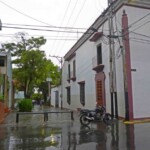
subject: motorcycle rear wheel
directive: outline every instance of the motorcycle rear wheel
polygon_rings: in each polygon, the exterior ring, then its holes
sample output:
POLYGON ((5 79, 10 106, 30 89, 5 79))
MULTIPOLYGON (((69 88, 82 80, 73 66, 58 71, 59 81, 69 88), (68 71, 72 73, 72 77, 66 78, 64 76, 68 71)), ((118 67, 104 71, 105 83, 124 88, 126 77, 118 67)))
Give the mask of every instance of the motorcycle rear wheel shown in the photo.
POLYGON ((89 120, 85 117, 88 117, 84 114, 80 116, 80 123, 85 126, 88 126, 90 124, 90 120, 89 120))
POLYGON ((107 125, 111 125, 112 123, 112 118, 111 114, 107 113, 106 113, 103 119, 103 122, 107 125))

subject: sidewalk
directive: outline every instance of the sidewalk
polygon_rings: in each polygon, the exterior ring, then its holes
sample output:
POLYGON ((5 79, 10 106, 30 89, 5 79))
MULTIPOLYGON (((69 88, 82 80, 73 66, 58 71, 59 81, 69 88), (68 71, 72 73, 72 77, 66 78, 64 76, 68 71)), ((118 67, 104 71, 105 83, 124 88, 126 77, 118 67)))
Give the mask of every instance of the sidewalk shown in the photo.
MULTIPOLYGON (((72 121, 69 114, 49 114, 47 123, 43 121, 43 115, 38 114, 28 115, 24 115, 20 116, 19 124, 16 124, 16 112, 11 112, 6 118, 5 122, 0 125, 0 150, 149 150, 150 144, 149 140, 150 138, 150 125, 149 123, 129 125, 124 124, 123 121, 115 121, 112 126, 107 126, 103 123, 92 123, 90 126, 86 127, 81 126, 79 120, 78 112, 74 112, 74 121, 72 121)), ((34 111, 62 111, 59 109, 46 107, 35 106, 34 111)))

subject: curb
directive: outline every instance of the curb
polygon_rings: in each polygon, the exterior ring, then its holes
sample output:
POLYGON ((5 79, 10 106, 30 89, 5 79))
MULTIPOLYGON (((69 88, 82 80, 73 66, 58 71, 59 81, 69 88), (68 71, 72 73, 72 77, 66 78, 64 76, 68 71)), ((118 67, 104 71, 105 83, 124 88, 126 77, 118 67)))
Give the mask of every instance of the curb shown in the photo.
POLYGON ((146 123, 150 123, 150 119, 146 119, 144 120, 138 120, 128 121, 124 121, 124 124, 133 124, 146 123))

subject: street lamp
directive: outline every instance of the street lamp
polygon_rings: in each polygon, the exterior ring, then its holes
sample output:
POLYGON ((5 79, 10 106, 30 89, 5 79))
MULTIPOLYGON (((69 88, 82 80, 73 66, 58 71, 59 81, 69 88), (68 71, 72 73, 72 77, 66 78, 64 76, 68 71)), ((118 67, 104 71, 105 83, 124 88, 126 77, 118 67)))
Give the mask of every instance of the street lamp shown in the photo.
POLYGON ((61 100, 61 108, 62 110, 63 101, 62 103, 63 95, 63 91, 62 78, 62 69, 63 57, 57 56, 53 56, 49 55, 49 57, 54 57, 55 58, 59 61, 61 70, 61 92, 60 96, 61 100))

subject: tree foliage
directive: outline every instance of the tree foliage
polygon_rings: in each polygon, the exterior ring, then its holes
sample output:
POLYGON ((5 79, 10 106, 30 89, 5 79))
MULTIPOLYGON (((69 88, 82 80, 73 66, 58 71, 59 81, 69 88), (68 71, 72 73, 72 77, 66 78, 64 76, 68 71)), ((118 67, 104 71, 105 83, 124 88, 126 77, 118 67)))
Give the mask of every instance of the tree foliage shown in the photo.
POLYGON ((39 87, 41 88, 41 84, 46 81, 47 78, 50 77, 52 78, 52 84, 56 85, 60 83, 60 74, 58 71, 58 66, 55 66, 50 60, 46 58, 45 54, 44 52, 39 50, 41 46, 45 44, 46 42, 47 41, 43 38, 45 37, 40 37, 36 38, 32 37, 30 39, 26 39, 25 34, 21 33, 18 33, 18 41, 13 43, 6 43, 2 44, 2 49, 1 47, 0 51, 11 52, 13 59, 12 63, 14 64, 13 71, 13 79, 15 79, 16 87, 22 90, 24 90, 25 96, 26 97, 30 97, 33 92, 34 87, 40 88, 39 87))

